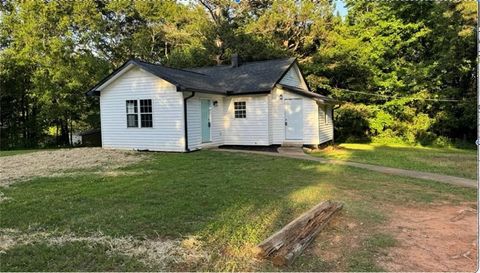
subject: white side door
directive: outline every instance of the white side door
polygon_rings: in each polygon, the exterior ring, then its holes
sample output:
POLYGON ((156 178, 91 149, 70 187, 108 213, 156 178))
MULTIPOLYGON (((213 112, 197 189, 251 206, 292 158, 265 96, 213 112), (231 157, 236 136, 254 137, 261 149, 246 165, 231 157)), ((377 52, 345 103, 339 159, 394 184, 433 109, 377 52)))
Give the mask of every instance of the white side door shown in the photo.
POLYGON ((284 99, 285 109, 285 139, 290 140, 303 140, 303 100, 300 98, 295 98, 291 99, 284 99))

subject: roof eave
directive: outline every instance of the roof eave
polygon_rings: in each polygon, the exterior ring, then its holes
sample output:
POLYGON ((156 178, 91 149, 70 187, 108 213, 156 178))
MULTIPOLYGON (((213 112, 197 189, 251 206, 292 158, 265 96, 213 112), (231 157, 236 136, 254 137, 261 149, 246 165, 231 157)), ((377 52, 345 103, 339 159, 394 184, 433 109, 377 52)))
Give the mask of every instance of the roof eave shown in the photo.
POLYGON ((301 90, 295 87, 281 84, 277 84, 276 87, 278 87, 282 89, 284 89, 290 92, 296 93, 296 94, 311 98, 317 101, 327 104, 338 104, 338 101, 335 100, 319 94, 315 93, 311 91, 303 90, 301 90))
POLYGON ((227 92, 221 91, 222 90, 218 91, 210 90, 193 88, 189 87, 181 86, 177 86, 177 91, 180 92, 194 92, 211 94, 222 95, 227 95, 227 92))

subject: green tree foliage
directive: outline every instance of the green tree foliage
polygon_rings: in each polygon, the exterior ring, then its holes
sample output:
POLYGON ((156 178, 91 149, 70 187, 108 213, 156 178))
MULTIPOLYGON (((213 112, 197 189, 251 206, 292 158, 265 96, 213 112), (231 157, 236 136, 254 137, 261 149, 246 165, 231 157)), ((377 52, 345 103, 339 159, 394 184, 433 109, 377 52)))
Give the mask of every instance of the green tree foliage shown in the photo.
POLYGON ((341 100, 366 103, 376 112, 375 117, 371 119, 371 133, 373 137, 397 138, 410 143, 430 143, 438 136, 474 139, 476 135, 475 110, 476 84, 476 38, 475 34, 477 3, 448 1, 442 2, 429 1, 417 2, 385 1, 348 1, 349 13, 344 23, 337 25, 327 45, 319 50, 311 63, 313 73, 325 76, 330 81, 322 87, 341 100), (351 90, 363 92, 359 93, 350 92, 351 90), (443 101, 446 98, 453 101, 443 101), (395 122, 389 122, 392 118, 395 122))
POLYGON ((131 57, 175 67, 191 67, 226 63, 236 51, 246 61, 292 56, 297 57, 312 90, 348 102, 336 110, 336 128, 339 139, 393 139, 404 142, 429 144, 440 136, 452 138, 475 138, 476 54, 475 38, 476 6, 475 2, 423 1, 418 2, 348 0, 348 15, 345 19, 334 15, 334 4, 329 0, 302 1, 294 0, 243 0, 238 3, 232 0, 148 1, 117 0, 51 1, 25 1, 7 0, 0 3, 0 120, 2 148, 31 147, 46 143, 49 135, 56 135, 55 144, 60 145, 67 144, 70 132, 99 126, 97 99, 85 97, 84 92, 131 57), (456 101, 434 101, 445 97, 456 101))

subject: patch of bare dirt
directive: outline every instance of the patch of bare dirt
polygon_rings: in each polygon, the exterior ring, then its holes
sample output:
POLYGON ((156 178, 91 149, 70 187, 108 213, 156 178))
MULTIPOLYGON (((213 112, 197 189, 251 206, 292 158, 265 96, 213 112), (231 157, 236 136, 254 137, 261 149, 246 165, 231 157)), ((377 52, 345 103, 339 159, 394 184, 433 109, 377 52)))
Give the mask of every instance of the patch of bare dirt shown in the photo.
POLYGON ((30 179, 34 177, 45 176, 52 176, 61 175, 65 172, 91 168, 99 168, 103 170, 111 171, 143 160, 146 156, 134 151, 129 151, 113 150, 98 148, 77 148, 73 149, 64 149, 44 151, 10 156, 0 157, 0 186, 7 186, 16 182, 30 179))
POLYGON ((100 233, 89 236, 77 236, 71 233, 65 234, 57 234, 46 232, 39 232, 23 233, 14 229, 0 229, 0 253, 5 253, 10 249, 18 245, 29 245, 37 243, 45 243, 52 246, 75 242, 82 242, 93 245, 98 244, 106 245, 109 249, 107 254, 120 253, 137 259, 146 265, 159 270, 167 270, 172 266, 183 266, 194 263, 196 264, 205 262, 208 258, 207 253, 202 250, 201 242, 196 237, 190 237, 183 239, 150 239, 140 240, 129 237, 112 237, 104 235, 100 233))
POLYGON ((307 255, 312 255, 331 265, 330 271, 348 271, 347 265, 347 261, 349 257, 345 248, 352 249, 356 249, 361 246, 361 242, 367 234, 364 228, 364 224, 351 219, 346 215, 341 212, 333 217, 328 224, 328 228, 324 229, 312 243, 312 246, 306 249, 307 255))
POLYGON ((397 240, 397 246, 388 249, 388 255, 379 259, 379 264, 389 271, 416 272, 426 271, 431 272, 443 272, 447 271, 462 272, 475 272, 477 265, 477 222, 478 212, 475 204, 447 205, 442 204, 423 207, 392 207, 391 220, 386 228, 390 233, 395 235, 397 240))

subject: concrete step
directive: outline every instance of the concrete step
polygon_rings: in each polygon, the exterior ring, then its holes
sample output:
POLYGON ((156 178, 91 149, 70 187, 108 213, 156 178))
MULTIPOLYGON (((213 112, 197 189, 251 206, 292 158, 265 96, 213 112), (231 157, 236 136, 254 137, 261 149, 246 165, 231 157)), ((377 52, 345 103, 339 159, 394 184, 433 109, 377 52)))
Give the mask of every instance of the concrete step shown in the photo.
POLYGON ((305 155, 303 149, 300 147, 285 147, 283 146, 278 148, 278 153, 282 154, 293 155, 305 155))
POLYGON ((280 145, 283 147, 294 147, 301 148, 303 147, 303 143, 299 142, 284 142, 280 145))

